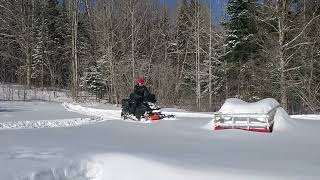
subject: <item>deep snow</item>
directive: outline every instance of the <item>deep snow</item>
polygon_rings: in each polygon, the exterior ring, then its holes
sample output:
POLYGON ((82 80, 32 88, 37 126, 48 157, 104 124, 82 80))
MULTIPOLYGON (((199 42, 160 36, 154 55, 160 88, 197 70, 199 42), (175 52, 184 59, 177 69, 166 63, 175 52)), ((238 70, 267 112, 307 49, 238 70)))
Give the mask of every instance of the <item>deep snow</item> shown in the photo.
POLYGON ((224 113, 231 113, 229 114, 238 113, 259 113, 266 114, 280 105, 275 99, 269 98, 263 99, 259 101, 250 103, 244 101, 236 98, 231 98, 227 99, 220 109, 219 112, 224 113))
MULTIPOLYGON (((184 179, 287 179, 320 179, 320 162, 319 153, 320 149, 319 136, 320 121, 312 121, 289 118, 281 108, 277 111, 276 116, 275 129, 273 133, 259 133, 236 130, 213 131, 210 125, 212 118, 212 113, 196 113, 176 111, 172 109, 168 110, 176 115, 176 121, 162 121, 155 123, 129 123, 120 119, 120 110, 113 106, 105 106, 98 108, 92 108, 67 103, 60 105, 56 103, 38 102, 28 102, 24 104, 19 102, 1 102, 0 123, 13 122, 38 121, 53 122, 65 119, 72 121, 79 118, 97 120, 90 123, 86 123, 75 126, 52 128, 14 129, 9 130, 5 129, 0 130, 0 180, 20 179, 27 180, 65 180, 70 179, 77 180, 138 179, 184 179)), ((313 115, 313 119, 320 120, 319 116, 313 115)))

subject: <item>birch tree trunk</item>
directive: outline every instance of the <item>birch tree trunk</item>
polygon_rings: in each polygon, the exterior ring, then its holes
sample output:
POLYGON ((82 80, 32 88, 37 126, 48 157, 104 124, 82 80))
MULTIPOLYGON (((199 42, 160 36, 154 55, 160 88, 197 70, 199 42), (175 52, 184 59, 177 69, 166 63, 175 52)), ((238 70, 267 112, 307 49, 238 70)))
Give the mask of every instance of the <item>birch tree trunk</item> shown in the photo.
POLYGON ((196 11, 196 19, 197 23, 196 30, 197 44, 196 61, 196 99, 197 107, 200 111, 201 105, 201 90, 200 73, 200 4, 199 0, 197 0, 196 11))
POLYGON ((278 19, 278 37, 279 35, 278 43, 279 47, 278 50, 280 73, 280 98, 282 106, 285 110, 288 110, 287 93, 286 84, 285 65, 285 60, 284 56, 285 50, 283 44, 284 46, 285 26, 286 17, 287 1, 285 0, 277 0, 276 9, 277 9, 278 19))
POLYGON ((209 110, 212 110, 212 58, 211 60, 212 52, 212 4, 210 1, 210 7, 209 11, 210 15, 209 32, 209 52, 208 54, 209 58, 208 56, 209 64, 209 73, 208 82, 209 80, 208 84, 209 88, 208 86, 209 96, 209 110))
POLYGON ((134 16, 135 10, 134 2, 133 1, 135 0, 130 0, 131 12, 131 52, 132 74, 132 87, 134 87, 135 83, 135 59, 134 57, 135 45, 134 39, 135 35, 134 37, 135 28, 134 24, 135 20, 134 16))
POLYGON ((73 2, 72 11, 72 94, 73 98, 77 100, 78 96, 78 66, 77 47, 77 37, 78 19, 78 0, 77 0, 73 2))

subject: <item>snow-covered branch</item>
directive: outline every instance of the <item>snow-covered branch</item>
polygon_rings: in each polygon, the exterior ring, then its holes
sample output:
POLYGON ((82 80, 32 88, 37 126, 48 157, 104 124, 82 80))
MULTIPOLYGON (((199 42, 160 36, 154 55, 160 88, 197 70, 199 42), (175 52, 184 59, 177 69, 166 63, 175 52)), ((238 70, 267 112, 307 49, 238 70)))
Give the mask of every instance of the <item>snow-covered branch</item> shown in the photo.
POLYGON ((315 20, 320 17, 320 15, 316 15, 318 16, 314 16, 303 28, 300 33, 296 36, 290 41, 282 46, 284 47, 282 48, 286 48, 301 37, 305 32, 305 31, 313 22, 315 20))

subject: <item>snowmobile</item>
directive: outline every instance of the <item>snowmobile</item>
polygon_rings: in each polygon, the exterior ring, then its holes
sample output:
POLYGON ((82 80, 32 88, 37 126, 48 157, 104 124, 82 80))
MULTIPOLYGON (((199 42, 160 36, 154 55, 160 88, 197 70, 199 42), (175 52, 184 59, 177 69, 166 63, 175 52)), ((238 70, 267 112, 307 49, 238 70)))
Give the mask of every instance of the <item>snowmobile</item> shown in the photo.
POLYGON ((148 100, 143 101, 140 105, 136 107, 134 114, 132 109, 132 103, 135 103, 129 100, 131 99, 123 99, 122 102, 122 107, 121 116, 123 120, 145 121, 157 121, 166 118, 173 118, 176 116, 172 115, 168 115, 164 114, 161 112, 161 108, 156 104, 156 100, 153 94, 148 100))

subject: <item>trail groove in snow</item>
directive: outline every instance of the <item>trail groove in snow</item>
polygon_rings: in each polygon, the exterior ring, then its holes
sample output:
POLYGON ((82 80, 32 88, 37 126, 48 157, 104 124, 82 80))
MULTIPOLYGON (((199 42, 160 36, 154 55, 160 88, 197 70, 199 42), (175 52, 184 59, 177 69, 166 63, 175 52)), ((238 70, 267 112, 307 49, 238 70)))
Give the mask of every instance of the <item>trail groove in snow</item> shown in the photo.
POLYGON ((103 121, 102 119, 98 118, 74 118, 72 119, 66 119, 46 120, 42 120, 26 121, 6 122, 0 122, 0 130, 3 129, 25 129, 44 128, 49 128, 66 127, 70 127, 79 126, 87 124, 90 124, 98 122, 103 121))
POLYGON ((98 109, 94 108, 84 107, 80 105, 76 105, 69 103, 63 103, 62 105, 69 111, 78 113, 90 116, 93 116, 101 118, 104 120, 121 120, 121 110, 114 110, 98 109))

